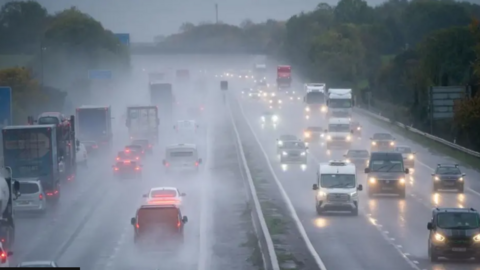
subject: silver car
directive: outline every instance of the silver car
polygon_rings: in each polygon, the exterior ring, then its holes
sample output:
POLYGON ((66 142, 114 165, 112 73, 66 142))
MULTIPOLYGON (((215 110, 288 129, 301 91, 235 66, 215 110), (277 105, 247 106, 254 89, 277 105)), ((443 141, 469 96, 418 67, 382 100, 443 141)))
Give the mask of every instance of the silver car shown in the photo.
POLYGON ((16 199, 14 203, 14 207, 15 211, 26 212, 40 212, 42 213, 46 211, 47 206, 46 201, 46 197, 42 186, 40 180, 35 179, 29 180, 23 180, 19 179, 20 189, 20 196, 16 199))

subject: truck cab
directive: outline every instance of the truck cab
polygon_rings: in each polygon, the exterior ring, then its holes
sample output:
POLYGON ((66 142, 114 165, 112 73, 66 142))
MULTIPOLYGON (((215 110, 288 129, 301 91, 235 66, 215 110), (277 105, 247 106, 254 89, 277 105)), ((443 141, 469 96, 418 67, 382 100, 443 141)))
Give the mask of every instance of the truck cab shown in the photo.
POLYGON ((317 213, 320 215, 328 211, 350 211, 353 215, 358 216, 359 200, 358 191, 363 191, 363 187, 360 183, 357 187, 358 180, 356 174, 356 168, 354 164, 343 162, 345 161, 332 160, 327 163, 320 164, 317 173, 317 180, 315 184, 313 184, 313 190, 316 192, 315 197, 317 213))
POLYGON ((332 117, 351 118, 352 114, 353 103, 352 94, 352 89, 329 89, 328 92, 327 106, 328 108, 327 116, 332 117))
POLYGON ((325 131, 326 137, 326 143, 327 149, 334 147, 343 147, 350 148, 352 140, 352 134, 353 132, 351 128, 350 121, 348 118, 329 118, 328 123, 328 127, 325 131))
POLYGON ((327 113, 326 98, 326 85, 323 83, 312 83, 304 85, 305 93, 303 100, 305 104, 305 118, 310 119, 312 115, 321 115, 327 113))

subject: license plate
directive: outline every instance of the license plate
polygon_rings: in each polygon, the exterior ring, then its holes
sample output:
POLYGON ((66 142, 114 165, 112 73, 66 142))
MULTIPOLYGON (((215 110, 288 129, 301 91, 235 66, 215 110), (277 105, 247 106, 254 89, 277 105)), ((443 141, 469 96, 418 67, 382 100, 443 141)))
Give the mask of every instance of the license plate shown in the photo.
POLYGON ((466 248, 452 248, 452 251, 457 252, 466 252, 466 248))

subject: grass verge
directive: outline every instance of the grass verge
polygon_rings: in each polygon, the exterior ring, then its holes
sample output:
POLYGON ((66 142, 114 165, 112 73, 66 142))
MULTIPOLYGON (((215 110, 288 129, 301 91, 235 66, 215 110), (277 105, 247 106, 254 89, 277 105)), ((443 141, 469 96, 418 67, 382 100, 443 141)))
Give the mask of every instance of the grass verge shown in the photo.
POLYGON ((370 115, 364 113, 360 113, 363 115, 370 118, 375 124, 382 127, 411 140, 428 148, 432 152, 437 154, 444 155, 448 156, 459 161, 464 167, 468 167, 472 169, 476 169, 480 167, 480 159, 476 157, 470 155, 454 149, 410 131, 404 128, 402 128, 393 124, 382 121, 370 116, 370 115))

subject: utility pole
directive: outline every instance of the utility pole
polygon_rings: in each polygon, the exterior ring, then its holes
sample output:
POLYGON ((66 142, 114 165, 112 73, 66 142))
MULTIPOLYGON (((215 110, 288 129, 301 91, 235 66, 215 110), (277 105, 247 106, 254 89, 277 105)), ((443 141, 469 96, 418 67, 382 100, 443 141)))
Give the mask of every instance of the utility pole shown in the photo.
POLYGON ((215 3, 215 10, 216 20, 216 24, 218 24, 218 5, 219 4, 215 3))

